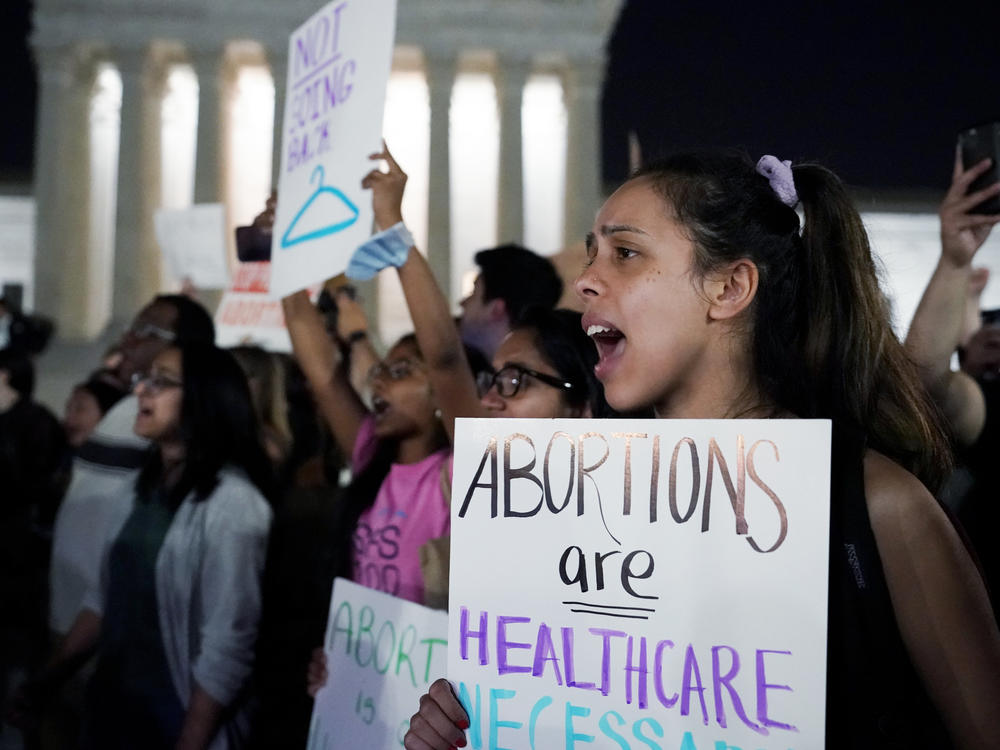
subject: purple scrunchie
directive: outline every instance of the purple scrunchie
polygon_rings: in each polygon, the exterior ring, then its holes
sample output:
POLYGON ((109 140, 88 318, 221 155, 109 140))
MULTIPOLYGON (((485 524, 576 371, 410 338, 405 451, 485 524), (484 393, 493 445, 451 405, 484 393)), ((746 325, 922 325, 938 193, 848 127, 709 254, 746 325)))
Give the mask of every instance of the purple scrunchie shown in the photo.
POLYGON ((782 203, 792 208, 800 201, 795 188, 791 166, 791 161, 782 161, 772 155, 766 155, 761 157, 756 166, 756 171, 768 179, 770 186, 782 203))

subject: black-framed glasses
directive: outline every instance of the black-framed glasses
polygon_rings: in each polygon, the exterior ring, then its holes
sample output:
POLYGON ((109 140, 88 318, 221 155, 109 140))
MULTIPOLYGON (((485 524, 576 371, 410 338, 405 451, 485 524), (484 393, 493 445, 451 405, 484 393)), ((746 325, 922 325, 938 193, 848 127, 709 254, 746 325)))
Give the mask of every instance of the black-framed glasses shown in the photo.
POLYGON ((417 364, 407 359, 401 359, 390 362, 381 362, 374 365, 369 371, 367 377, 367 382, 370 384, 382 377, 386 377, 391 380, 401 380, 407 378, 418 368, 417 364))
POLYGON ((133 391, 141 385, 150 395, 156 395, 169 388, 182 388, 181 382, 161 374, 152 374, 134 373, 131 378, 131 386, 133 391))
POLYGON ((147 322, 136 322, 125 331, 126 336, 132 336, 138 339, 142 339, 157 338, 167 342, 172 342, 177 338, 174 332, 147 322))
POLYGON ((483 371, 477 374, 477 384, 480 397, 484 396, 495 386, 499 395, 505 398, 513 397, 519 392, 525 377, 529 376, 542 383, 561 390, 572 390, 573 384, 559 377, 543 373, 517 365, 507 365, 495 372, 483 371))

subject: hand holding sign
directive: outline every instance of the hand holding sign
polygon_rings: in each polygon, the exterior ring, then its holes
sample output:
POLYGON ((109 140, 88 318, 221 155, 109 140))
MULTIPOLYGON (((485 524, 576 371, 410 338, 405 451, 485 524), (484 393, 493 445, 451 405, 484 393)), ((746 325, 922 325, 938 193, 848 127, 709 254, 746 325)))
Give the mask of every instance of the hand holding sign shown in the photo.
POLYGON ((419 711, 411 717, 409 730, 403 739, 406 748, 420 748, 429 747, 435 750, 448 750, 454 747, 464 747, 467 743, 464 732, 470 725, 467 714, 459 702, 449 682, 443 678, 434 681, 427 693, 421 696, 419 711))

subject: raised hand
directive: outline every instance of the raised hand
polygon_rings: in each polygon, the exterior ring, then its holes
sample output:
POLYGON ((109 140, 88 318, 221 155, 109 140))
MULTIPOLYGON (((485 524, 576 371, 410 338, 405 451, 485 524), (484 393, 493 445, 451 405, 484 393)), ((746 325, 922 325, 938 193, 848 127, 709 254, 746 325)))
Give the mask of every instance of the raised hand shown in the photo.
POLYGON ((371 188, 375 221, 378 228, 384 230, 402 221, 401 204, 407 177, 393 157, 383 141, 383 151, 369 155, 369 159, 386 161, 388 170, 384 172, 377 168, 368 173, 362 180, 362 188, 371 188))
POLYGON ((363 308, 360 303, 347 288, 342 287, 334 292, 333 298, 337 308, 337 337, 342 344, 348 343, 352 335, 368 331, 369 324, 363 308))
POLYGON ((939 209, 941 222, 942 260, 957 268, 969 266, 975 254, 985 241, 994 225, 1000 222, 1000 215, 971 214, 970 210, 985 200, 1000 194, 1000 182, 966 195, 970 184, 990 167, 991 161, 987 158, 967 170, 963 169, 960 153, 956 152, 952 183, 939 209))

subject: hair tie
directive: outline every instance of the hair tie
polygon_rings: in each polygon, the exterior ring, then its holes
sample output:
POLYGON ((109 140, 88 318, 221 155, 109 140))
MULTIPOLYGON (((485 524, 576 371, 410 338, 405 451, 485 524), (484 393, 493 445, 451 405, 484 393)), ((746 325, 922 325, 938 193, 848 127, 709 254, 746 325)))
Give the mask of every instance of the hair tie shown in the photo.
POLYGON ((772 155, 766 155, 761 157, 756 166, 756 172, 767 178, 770 186, 781 202, 790 208, 794 208, 799 199, 795 188, 791 166, 791 161, 782 161, 772 155))

